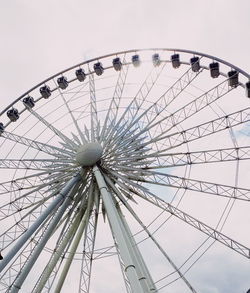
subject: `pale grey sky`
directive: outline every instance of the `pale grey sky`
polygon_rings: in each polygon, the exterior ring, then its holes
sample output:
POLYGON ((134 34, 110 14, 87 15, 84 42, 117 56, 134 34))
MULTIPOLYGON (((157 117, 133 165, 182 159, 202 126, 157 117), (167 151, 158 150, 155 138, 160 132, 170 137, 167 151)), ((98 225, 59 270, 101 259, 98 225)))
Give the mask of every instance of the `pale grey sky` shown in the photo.
POLYGON ((1 37, 0 74, 1 85, 0 98, 1 104, 5 105, 35 84, 46 78, 54 73, 79 62, 86 58, 126 49, 152 47, 169 47, 191 49, 220 57, 250 72, 249 56, 250 40, 249 35, 250 19, 248 14, 250 7, 250 2, 246 0, 235 1, 231 0, 178 0, 174 1, 164 0, 151 1, 147 0, 107 0, 103 1, 93 0, 46 0, 42 1, 21 0, 0 1, 0 33, 1 37))
MULTIPOLYGON (((57 72, 89 58, 126 49, 154 47, 179 48, 188 49, 213 55, 226 60, 250 73, 250 60, 249 56, 250 48, 250 19, 249 15, 250 7, 250 0, 177 0, 173 1, 165 0, 123 0, 88 1, 84 0, 14 0, 0 2, 0 34, 1 38, 0 47, 0 104, 2 109, 24 92, 44 79, 57 72)), ((210 266, 208 253, 207 260, 207 276, 201 275, 197 269, 198 283, 209 283, 209 270, 219 270, 225 260, 221 260, 219 254, 216 268, 210 266)), ((231 292, 228 286, 229 280, 222 277, 221 281, 226 292, 231 292)), ((238 262, 238 258, 227 259, 226 266, 232 266, 238 262)), ((213 288, 208 286, 206 293, 213 288)), ((244 276, 246 271, 243 263, 244 276)), ((235 284, 235 289, 239 285, 235 284)))

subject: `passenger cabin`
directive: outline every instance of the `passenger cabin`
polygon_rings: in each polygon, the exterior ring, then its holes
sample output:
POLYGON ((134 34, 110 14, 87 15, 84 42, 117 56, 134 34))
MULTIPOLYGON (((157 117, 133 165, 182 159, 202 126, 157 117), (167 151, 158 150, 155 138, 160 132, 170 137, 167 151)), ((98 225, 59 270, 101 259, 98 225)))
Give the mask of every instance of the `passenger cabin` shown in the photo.
POLYGON ((219 63, 217 62, 212 62, 214 63, 210 63, 209 66, 210 70, 210 74, 212 78, 216 78, 220 75, 219 68, 219 63))
POLYGON ((238 78, 238 72, 236 70, 232 70, 228 72, 228 85, 232 87, 237 87, 239 83, 238 78))
POLYGON ((86 75, 83 69, 81 68, 80 68, 75 71, 76 78, 77 76, 78 81, 83 82, 85 80, 86 76, 86 75))
POLYGON ((0 133, 1 135, 4 131, 4 127, 3 123, 0 122, 0 133))
POLYGON ((139 55, 133 55, 131 61, 132 59, 132 64, 136 67, 140 66, 141 61, 140 60, 139 55))
POLYGON ((19 117, 19 114, 17 109, 13 108, 9 110, 8 109, 7 114, 8 118, 13 122, 17 121, 19 117))
POLYGON ((43 98, 47 99, 48 98, 51 96, 51 91, 49 87, 49 86, 46 85, 40 88, 40 92, 43 98))
POLYGON ((246 95, 249 99, 250 97, 250 81, 248 81, 245 85, 246 93, 246 95))
POLYGON ((153 64, 155 67, 160 65, 161 62, 159 54, 155 53, 157 54, 155 54, 152 56, 152 60, 153 64))
POLYGON ((119 57, 115 58, 114 57, 112 64, 113 62, 113 66, 116 71, 120 71, 122 67, 122 63, 119 57))
POLYGON ((104 69, 101 62, 96 63, 94 65, 94 69, 95 73, 99 76, 103 74, 104 70, 104 69))
POLYGON ((179 68, 180 66, 180 59, 179 54, 174 54, 171 56, 171 60, 173 68, 179 68))
POLYGON ((23 104, 24 104, 26 108, 32 108, 36 105, 35 104, 33 97, 29 96, 25 97, 23 100, 23 104))
POLYGON ((62 76, 58 78, 57 81, 58 85, 60 89, 66 89, 68 86, 67 78, 63 76, 62 76))
POLYGON ((194 57, 190 59, 190 61, 191 67, 193 72, 198 72, 200 69, 199 57, 194 57))

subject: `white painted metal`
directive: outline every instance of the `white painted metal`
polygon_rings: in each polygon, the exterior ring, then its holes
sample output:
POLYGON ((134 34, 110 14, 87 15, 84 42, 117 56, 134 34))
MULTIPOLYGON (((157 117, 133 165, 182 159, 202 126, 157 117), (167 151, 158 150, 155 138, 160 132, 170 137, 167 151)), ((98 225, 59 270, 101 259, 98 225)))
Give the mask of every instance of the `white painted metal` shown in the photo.
MULTIPOLYGON (((116 201, 116 204, 117 210, 120 216, 121 222, 121 226, 124 232, 123 233, 128 236, 132 244, 133 249, 130 253, 134 253, 139 269, 140 267, 141 273, 140 271, 141 276, 146 276, 145 280, 147 284, 147 286, 151 292, 158 292, 146 264, 145 264, 144 260, 136 243, 128 225, 123 215, 118 203, 116 201)), ((127 208, 128 208, 128 202, 124 201, 122 196, 118 189, 116 187, 114 183, 106 176, 104 176, 105 181, 109 184, 113 191, 127 208)))
MULTIPOLYGON (((238 143, 237 135, 234 130, 244 133, 250 117, 248 104, 242 102, 245 108, 241 109, 238 105, 229 111, 216 108, 217 103, 234 94, 236 88, 229 85, 226 72, 219 72, 219 77, 208 90, 200 89, 196 82, 203 79, 208 70, 211 62, 218 61, 223 71, 234 69, 239 73, 240 80, 237 88, 243 88, 249 74, 227 62, 215 57, 188 50, 166 49, 149 49, 147 53, 154 54, 158 50, 160 54, 182 52, 188 59, 181 61, 181 67, 190 66, 187 54, 200 56, 201 69, 196 73, 189 67, 165 87, 165 79, 171 59, 166 54, 162 59, 159 67, 150 68, 147 58, 140 68, 134 68, 130 57, 146 50, 131 50, 108 55, 79 64, 61 72, 74 76, 72 70, 82 65, 88 66, 86 71, 87 81, 80 84, 76 78, 68 79, 69 88, 61 90, 55 80, 58 75, 54 75, 20 97, 0 113, 0 116, 13 106, 19 109, 20 99, 47 83, 55 82, 51 92, 52 96, 46 101, 40 96, 36 98, 34 108, 23 108, 18 112, 23 121, 12 131, 5 131, 13 123, 9 120, 0 131, 4 146, 10 143, 10 152, 0 160, 0 171, 4 169, 16 169, 13 179, 0 183, 0 193, 9 199, 0 207, 0 220, 15 217, 19 220, 6 229, 0 236, 1 254, 5 257, 0 262, 3 273, 0 284, 0 290, 13 293, 18 292, 40 253, 51 236, 60 233, 55 250, 32 292, 62 291, 70 268, 79 252, 79 243, 82 238, 85 246, 89 247, 89 259, 82 258, 82 265, 79 292, 89 293, 92 262, 98 254, 94 249, 99 207, 100 205, 104 217, 108 218, 124 277, 127 293, 158 292, 147 266, 129 227, 123 216, 123 207, 127 208, 178 274, 192 292, 196 292, 183 274, 134 211, 128 201, 135 202, 140 197, 195 228, 234 251, 249 258, 249 248, 223 234, 218 226, 223 227, 221 220, 216 228, 206 224, 179 209, 177 205, 166 202, 154 194, 151 189, 162 188, 186 192, 195 191, 200 194, 211 194, 216 198, 223 196, 228 203, 221 216, 226 220, 235 200, 249 201, 250 189, 237 186, 241 160, 249 160, 249 147, 238 143), (209 163, 225 163, 236 162, 234 183, 221 184, 191 178, 186 171, 193 165, 209 163), (194 140, 198 144, 203 140, 213 139, 219 131, 222 135, 229 134, 235 148, 224 146, 212 146, 210 150, 192 148, 194 140), (64 182, 71 182, 72 176, 80 171, 81 186, 75 185, 76 193, 73 204, 68 206, 70 200, 63 188, 64 182), (49 133, 34 134, 31 130, 17 134, 27 114, 49 133), (102 58, 104 73, 102 77, 97 76, 91 67, 102 58), (119 73, 113 70, 112 60, 117 54, 122 61, 122 67, 119 73), (137 81, 135 77, 144 65, 148 68, 143 79, 135 86, 137 81), (16 145, 26 150, 17 158, 10 157, 16 145), (185 175, 172 174, 173 167, 186 168, 185 175), (55 196, 55 201, 40 215, 48 200, 55 196), (207 111, 206 119, 196 123, 195 119, 207 111), (185 98, 186 93, 191 98, 183 103, 179 97, 185 98), (63 190, 64 196, 56 196, 57 190, 63 190), (46 112, 37 104, 48 106, 46 112), (200 93, 188 94, 195 88, 200 93), (113 78, 113 83, 106 86, 106 82, 113 78), (67 258, 62 260, 63 253, 67 254, 67 258), (9 246, 13 248, 5 256, 9 246), (103 90, 103 101, 99 90, 103 90), (47 141, 46 134, 51 134, 47 141), (46 228, 39 230, 43 224, 46 228), (107 98, 111 99, 107 105, 107 98), (30 251, 28 244, 32 244, 30 251), (162 173, 155 171, 161 169, 162 173)), ((166 285, 158 288, 159 292, 166 285)), ((101 258, 102 251, 96 259, 101 258)))
POLYGON ((52 131, 56 134, 55 135, 59 136, 61 140, 65 143, 70 150, 74 150, 77 146, 74 142, 74 141, 71 140, 66 136, 59 130, 56 128, 51 124, 44 118, 35 111, 34 110, 29 108, 29 111, 41 122, 45 125, 52 131))
POLYGON ((144 292, 143 287, 144 279, 139 279, 138 273, 138 269, 136 266, 136 261, 131 253, 131 249, 128 245, 126 237, 123 232, 119 218, 119 216, 114 203, 110 195, 105 182, 97 166, 94 166, 93 169, 105 206, 110 224, 114 233, 117 243, 119 247, 121 256, 123 261, 125 265, 125 272, 130 282, 133 293, 142 293, 151 292, 148 290, 144 292))
POLYGON ((46 266, 45 270, 42 275, 36 287, 32 292, 33 293, 40 293, 44 287, 52 271, 59 260, 67 244, 71 242, 78 228, 84 214, 86 210, 86 206, 79 211, 76 217, 67 233, 64 237, 58 248, 54 253, 52 258, 48 264, 46 266))
POLYGON ((198 293, 197 292, 190 283, 185 277, 179 269, 161 246, 153 235, 143 223, 128 203, 129 202, 124 202, 124 204, 126 207, 136 220, 141 226, 146 233, 147 233, 150 238, 155 244, 164 256, 183 280, 186 284, 189 289, 194 293, 198 293))
MULTIPOLYGON (((73 199, 74 194, 76 193, 77 189, 76 190, 70 182, 68 183, 74 188, 70 191, 68 186, 66 185, 64 189, 62 190, 60 194, 62 194, 66 198, 47 229, 42 238, 39 242, 31 256, 28 260, 28 261, 23 268, 14 284, 12 290, 11 288, 11 293, 16 293, 20 290, 22 285, 26 278, 36 261, 46 244, 54 230, 64 213, 67 208, 73 199)), ((76 181, 72 183, 75 184, 77 181, 76 181)), ((75 179, 79 180, 79 175, 78 178, 75 179)))
POLYGON ((71 248, 69 252, 69 256, 66 261, 65 265, 63 269, 56 287, 54 293, 60 293, 63 285, 67 276, 69 270, 76 252, 78 246, 81 239, 88 220, 89 220, 90 213, 92 208, 93 208, 93 199, 92 195, 91 197, 92 193, 88 199, 88 205, 86 210, 81 220, 80 224, 78 228, 77 233, 73 241, 71 248))
POLYGON ((95 204, 95 209, 92 210, 86 227, 84 232, 83 249, 82 247, 83 254, 82 252, 81 269, 79 287, 79 293, 88 293, 90 290, 90 286, 92 270, 92 266, 93 262, 96 236, 98 219, 99 214, 98 212, 99 208, 99 204, 96 201, 96 193, 97 189, 96 188, 93 192, 93 196, 95 204))
MULTIPOLYGON (((230 68, 232 68, 245 76, 249 79, 250 79, 250 74, 246 72, 240 68, 218 57, 191 50, 180 49, 174 48, 151 48, 149 49, 135 49, 124 51, 122 51, 110 54, 104 55, 99 57, 98 60, 105 58, 122 54, 137 52, 148 51, 158 51, 186 53, 193 55, 197 55, 199 56, 208 58, 226 65, 230 68)), ((20 100, 27 95, 32 91, 37 88, 45 84, 50 80, 69 71, 82 65, 87 64, 96 60, 95 58, 84 62, 82 62, 66 69, 46 79, 35 86, 33 87, 11 103, 10 105, 0 112, 0 116, 4 113, 18 101, 20 100)))
POLYGON ((151 292, 158 292, 152 278, 150 273, 137 245, 129 228, 128 224, 127 224, 123 214, 122 213, 120 208, 119 207, 118 203, 115 205, 117 206, 117 210, 119 214, 121 222, 121 226, 124 234, 127 235, 127 239, 131 242, 131 254, 134 254, 136 261, 139 273, 139 278, 145 281, 145 285, 143 282, 143 286, 144 290, 148 290, 151 292))
POLYGON ((9 252, 1 262, 0 265, 0 272, 5 268, 12 259, 25 243, 32 235, 36 230, 51 213, 55 212, 55 210, 58 206, 60 202, 64 200, 67 194, 70 190, 76 183, 78 180, 79 182, 80 176, 78 175, 74 177, 73 177, 59 194, 56 198, 48 207, 45 211, 33 224, 23 235, 16 244, 9 252))

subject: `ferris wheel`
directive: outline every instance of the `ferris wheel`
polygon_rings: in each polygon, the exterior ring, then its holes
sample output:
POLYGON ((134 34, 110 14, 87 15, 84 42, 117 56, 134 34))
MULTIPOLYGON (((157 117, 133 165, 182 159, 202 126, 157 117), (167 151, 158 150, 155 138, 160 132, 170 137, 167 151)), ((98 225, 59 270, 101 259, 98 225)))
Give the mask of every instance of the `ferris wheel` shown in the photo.
POLYGON ((0 292, 91 292, 95 293, 110 292, 208 292, 205 281, 209 270, 215 291, 220 289, 219 280, 226 278, 229 283, 233 273, 237 271, 237 278, 247 281, 246 271, 250 268, 250 239, 248 230, 250 193, 249 176, 250 150, 250 75, 239 68, 221 59, 193 51, 174 49, 146 49, 120 52, 85 61, 50 77, 22 95, 0 113, 0 221, 0 292))

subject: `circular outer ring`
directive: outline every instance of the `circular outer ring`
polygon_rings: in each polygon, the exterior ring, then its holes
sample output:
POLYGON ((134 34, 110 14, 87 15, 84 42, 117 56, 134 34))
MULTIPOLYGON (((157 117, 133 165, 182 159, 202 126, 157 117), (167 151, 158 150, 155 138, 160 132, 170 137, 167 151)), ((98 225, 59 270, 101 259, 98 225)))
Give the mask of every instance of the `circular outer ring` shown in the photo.
POLYGON ((99 60, 113 56, 129 53, 147 51, 161 51, 172 52, 185 53, 207 58, 221 63, 237 71, 248 79, 250 80, 250 74, 238 67, 220 58, 207 54, 191 50, 182 49, 168 48, 149 48, 145 49, 134 49, 116 52, 116 53, 107 54, 99 57, 93 58, 83 62, 77 64, 61 71, 56 74, 53 75, 39 83, 24 93, 16 99, 3 110, 0 113, 0 117, 15 104, 31 92, 37 88, 43 85, 50 80, 64 73, 83 65, 94 61, 99 60))

